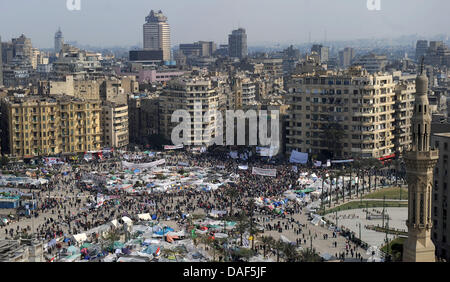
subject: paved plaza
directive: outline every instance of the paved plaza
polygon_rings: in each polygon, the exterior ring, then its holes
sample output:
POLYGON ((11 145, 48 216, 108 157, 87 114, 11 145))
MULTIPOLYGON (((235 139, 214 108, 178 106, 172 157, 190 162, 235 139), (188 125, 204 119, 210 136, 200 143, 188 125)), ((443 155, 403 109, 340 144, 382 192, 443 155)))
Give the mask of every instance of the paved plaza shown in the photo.
MULTIPOLYGON (((354 209, 337 212, 338 218, 338 226, 343 226, 348 229, 349 229, 359 236, 360 226, 361 224, 361 240, 372 246, 376 246, 380 247, 385 244, 386 234, 365 228, 365 226, 373 225, 382 227, 383 219, 366 219, 366 214, 365 209, 354 209)), ((389 217, 389 228, 392 229, 392 228, 407 231, 407 227, 405 221, 407 220, 408 212, 407 207, 401 207, 399 208, 385 208, 385 212, 389 217)), ((336 217, 335 213, 325 215, 325 218, 331 222, 336 222, 336 217)), ((374 213, 374 209, 382 213, 382 208, 369 208, 369 212, 374 213)), ((389 234, 387 239, 392 240, 398 236, 389 234)), ((388 223, 385 219, 385 225, 388 223)))

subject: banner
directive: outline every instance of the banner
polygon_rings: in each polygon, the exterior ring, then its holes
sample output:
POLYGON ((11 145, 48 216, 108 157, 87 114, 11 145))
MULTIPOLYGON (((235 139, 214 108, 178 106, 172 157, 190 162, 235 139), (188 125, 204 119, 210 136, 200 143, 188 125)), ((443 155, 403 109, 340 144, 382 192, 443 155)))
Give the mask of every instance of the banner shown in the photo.
POLYGON ((314 161, 314 166, 316 167, 320 167, 322 164, 322 162, 320 161, 314 161))
POLYGON ((234 159, 237 159, 238 157, 238 152, 236 151, 231 151, 229 154, 230 157, 234 159))
POLYGON ((295 150, 294 149, 291 153, 290 160, 291 163, 295 163, 306 164, 308 160, 308 153, 302 153, 295 150))
POLYGON ((166 145, 164 146, 164 150, 170 150, 181 149, 183 148, 183 144, 179 144, 181 145, 166 145))
POLYGON ((253 166, 252 173, 252 174, 257 175, 267 176, 276 177, 276 169, 265 169, 254 167, 253 166))
POLYGON ((122 165, 125 169, 126 168, 132 169, 130 168, 137 169, 135 168, 141 169, 145 169, 152 168, 165 163, 165 159, 162 159, 160 160, 148 163, 131 163, 126 161, 122 161, 122 165))
POLYGON ((261 154, 259 155, 262 156, 272 157, 277 154, 275 153, 278 151, 278 147, 276 146, 270 147, 257 147, 257 153, 261 154))
POLYGON ((185 162, 178 162, 178 165, 181 166, 189 166, 189 164, 185 162))
POLYGON ((296 166, 292 166, 292 171, 297 172, 298 172, 298 167, 296 166))
POLYGON ((223 169, 225 169, 225 166, 221 165, 217 165, 216 168, 223 169))
POLYGON ((237 167, 241 170, 247 170, 248 169, 248 165, 240 165, 237 167))
POLYGON ((353 162, 353 159, 348 159, 350 160, 332 160, 331 163, 344 163, 353 162))

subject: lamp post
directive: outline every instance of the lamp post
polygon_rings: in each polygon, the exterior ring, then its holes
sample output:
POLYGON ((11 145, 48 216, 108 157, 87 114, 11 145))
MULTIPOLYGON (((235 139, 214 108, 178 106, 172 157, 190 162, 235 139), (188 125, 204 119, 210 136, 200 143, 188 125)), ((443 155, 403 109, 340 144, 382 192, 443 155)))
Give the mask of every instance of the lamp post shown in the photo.
POLYGON ((359 238, 362 243, 361 232, 361 223, 359 223, 359 238))
POLYGON ((338 227, 338 219, 337 210, 335 211, 336 221, 336 227, 338 227))
POLYGON ((384 196, 383 199, 383 204, 382 219, 382 226, 384 227, 385 212, 385 200, 386 196, 384 196))

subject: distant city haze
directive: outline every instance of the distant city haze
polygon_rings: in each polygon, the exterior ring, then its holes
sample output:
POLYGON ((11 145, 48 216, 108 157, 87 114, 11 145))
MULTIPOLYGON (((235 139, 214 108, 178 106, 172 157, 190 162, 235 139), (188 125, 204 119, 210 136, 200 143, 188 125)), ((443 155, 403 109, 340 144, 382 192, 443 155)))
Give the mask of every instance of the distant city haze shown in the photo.
POLYGON ((171 40, 172 46, 182 43, 204 40, 220 43, 227 43, 228 34, 234 29, 241 27, 246 29, 249 45, 270 43, 295 44, 314 42, 345 40, 375 38, 390 38, 405 35, 417 34, 425 38, 438 34, 447 34, 450 23, 450 0, 381 0, 381 11, 368 11, 366 0, 151 0, 81 0, 81 11, 69 11, 66 7, 66 0, 0 0, 0 34, 4 42, 23 33, 32 40, 33 46, 40 48, 53 48, 54 35, 60 26, 66 42, 76 41, 80 44, 96 46, 121 46, 142 45, 142 26, 151 9, 160 10, 167 16, 171 31, 171 40))

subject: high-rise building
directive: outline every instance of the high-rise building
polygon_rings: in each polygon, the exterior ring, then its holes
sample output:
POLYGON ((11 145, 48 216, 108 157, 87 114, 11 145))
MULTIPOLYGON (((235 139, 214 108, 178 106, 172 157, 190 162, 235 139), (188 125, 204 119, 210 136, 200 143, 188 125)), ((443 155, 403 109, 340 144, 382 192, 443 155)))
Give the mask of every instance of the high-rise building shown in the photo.
POLYGON ((415 82, 407 77, 400 77, 395 87, 395 106, 394 104, 395 112, 395 125, 394 140, 395 150, 396 154, 400 155, 410 149, 412 136, 411 133, 411 121, 413 110, 415 86, 415 82))
POLYGON ((450 229, 446 227, 450 224, 450 218, 448 215, 448 200, 450 197, 450 190, 447 185, 450 183, 450 175, 448 172, 449 156, 450 133, 437 133, 432 136, 432 143, 436 149, 439 149, 439 159, 434 172, 434 186, 433 190, 432 213, 433 226, 432 227, 432 240, 435 245, 437 258, 444 259, 448 262, 450 260, 450 242, 446 239, 450 237, 450 229))
POLYGON ((329 57, 329 47, 324 46, 322 45, 314 44, 311 49, 311 52, 315 52, 319 55, 320 59, 320 63, 325 63, 328 61, 329 57))
POLYGON ((218 121, 217 112, 210 112, 210 120, 203 119, 206 113, 210 111, 220 110, 220 94, 217 87, 215 87, 209 78, 179 78, 174 80, 169 81, 167 86, 160 95, 160 126, 161 134, 170 141, 171 139, 172 131, 178 124, 171 121, 172 115, 174 111, 183 109, 187 111, 192 119, 190 130, 182 133, 188 136, 181 136, 189 140, 191 145, 197 145, 210 144, 216 136, 217 131, 215 125, 218 121), (208 132, 208 127, 212 130, 208 132))
POLYGON ((339 62, 342 67, 346 68, 352 64, 352 61, 355 56, 355 51, 353 48, 347 47, 345 49, 339 52, 339 62))
POLYGON ((137 96, 129 96, 128 102, 129 122, 129 134, 130 144, 139 145, 146 145, 150 143, 149 137, 159 134, 159 95, 155 94, 143 97, 137 96))
POLYGON ((228 39, 228 46, 229 56, 241 59, 247 57, 248 53, 247 46, 247 37, 245 29, 241 28, 240 28, 236 30, 233 30, 228 39))
POLYGON ((32 46, 31 39, 26 37, 22 34, 19 38, 13 38, 12 41, 14 52, 13 56, 22 60, 27 63, 31 64, 32 56, 32 46))
POLYGON ((192 44, 180 44, 179 46, 179 50, 182 51, 185 56, 207 57, 211 57, 214 53, 216 50, 216 45, 214 42, 208 41, 200 41, 192 44))
POLYGON ((101 126, 103 130, 102 142, 105 147, 114 148, 122 148, 126 147, 129 143, 128 111, 128 104, 120 104, 107 101, 103 103, 102 110, 102 115, 101 126))
POLYGON ((59 28, 57 32, 55 33, 54 42, 54 51, 57 55, 60 52, 63 46, 64 42, 64 38, 60 28, 59 28))
POLYGON ((334 72, 294 75, 287 84, 288 88, 287 102, 290 106, 287 122, 286 135, 287 142, 286 147, 287 152, 294 150, 301 152, 317 155, 322 158, 332 158, 336 159, 356 157, 369 158, 392 158, 394 151, 394 107, 395 86, 392 75, 383 74, 377 75, 372 75, 360 67, 353 67, 342 72, 334 72))
POLYGON ((362 66, 370 73, 374 73, 382 71, 384 71, 387 64, 388 63, 386 55, 378 55, 371 53, 360 57, 356 59, 353 65, 358 65, 362 66))
POLYGON ((2 48, 1 35, 0 38, 0 86, 3 86, 3 70, 2 55, 2 48))
POLYGON ((431 239, 432 219, 431 215, 432 205, 433 171, 439 157, 439 152, 435 149, 431 149, 430 143, 431 121, 431 116, 428 99, 428 79, 426 75, 423 71, 423 63, 422 70, 416 79, 416 89, 414 109, 412 120, 412 149, 404 154, 404 159, 406 168, 408 187, 408 219, 406 222, 408 229, 408 237, 403 246, 403 262, 435 262, 435 247, 431 239))
POLYGON ((428 49, 428 41, 426 40, 418 40, 416 44, 416 52, 415 56, 416 62, 420 62, 422 57, 427 53, 428 49))
POLYGON ((163 15, 162 11, 155 12, 151 10, 150 14, 145 18, 146 22, 143 26, 143 50, 163 50, 163 61, 170 61, 171 59, 170 27, 167 21, 167 17, 163 15))

